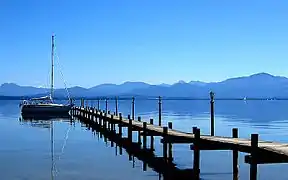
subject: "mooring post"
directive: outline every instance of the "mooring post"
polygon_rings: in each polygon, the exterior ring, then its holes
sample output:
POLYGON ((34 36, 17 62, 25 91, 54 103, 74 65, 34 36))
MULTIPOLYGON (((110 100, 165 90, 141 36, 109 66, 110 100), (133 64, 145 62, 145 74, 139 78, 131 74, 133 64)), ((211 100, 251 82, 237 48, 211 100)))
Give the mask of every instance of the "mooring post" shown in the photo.
MULTIPOLYGON (((169 160, 168 158, 169 162, 171 162, 173 161, 172 144, 170 141, 168 144, 168 154, 169 160)), ((168 122, 168 128, 170 129, 174 128, 172 126, 172 122, 168 122)))
MULTIPOLYGON (((142 131, 138 130, 138 144, 141 145, 141 132, 142 131)), ((142 117, 138 116, 138 121, 141 122, 141 118, 142 117)))
POLYGON ((159 119, 158 125, 161 126, 162 114, 162 100, 160 95, 158 98, 158 121, 159 119))
POLYGON ((104 122, 104 127, 106 131, 107 128, 107 112, 105 113, 104 122))
POLYGON ((95 108, 91 107, 91 120, 94 121, 94 109, 95 108))
POLYGON ((118 115, 118 97, 115 97, 115 111, 117 117, 118 115))
POLYGON ((105 110, 107 113, 108 109, 108 101, 109 100, 105 99, 105 110))
POLYGON ((129 124, 128 125, 128 138, 129 142, 132 142, 132 120, 130 115, 128 115, 129 124))
MULTIPOLYGON (((151 151, 154 151, 154 137, 152 134, 150 137, 150 147, 151 151)), ((150 124, 153 125, 153 120, 151 117, 150 122, 150 124)))
POLYGON ((210 107, 211 113, 210 111, 211 121, 211 126, 210 124, 211 132, 211 136, 214 136, 215 132, 214 121, 214 96, 215 96, 214 92, 211 91, 210 94, 210 107))
POLYGON ((111 120, 110 118, 111 124, 110 122, 111 126, 111 131, 114 132, 114 120, 113 122, 114 118, 114 115, 111 115, 111 120))
POLYGON ((257 159, 258 143, 258 134, 251 134, 251 156, 250 173, 250 180, 257 180, 257 159))
POLYGON ((100 111, 99 124, 101 127, 102 125, 103 112, 100 111))
POLYGON ((147 122, 143 122, 143 149, 146 150, 147 148, 147 122))
MULTIPOLYGON (((237 149, 233 149, 233 180, 238 180, 238 151, 237 149)), ((232 137, 234 138, 238 138, 238 128, 233 128, 232 131, 232 137)))
POLYGON ((120 122, 118 126, 119 128, 119 135, 121 139, 122 135, 122 113, 119 113, 119 120, 120 122))
POLYGON ((135 98, 133 95, 132 100, 132 118, 134 121, 135 117, 135 98))
POLYGON ((100 110, 100 98, 98 98, 97 101, 97 109, 100 110))
POLYGON ((198 128, 193 131, 195 131, 194 136, 195 136, 194 141, 194 154, 193 169, 195 178, 198 179, 200 178, 200 147, 199 149, 200 141, 200 129, 198 128))
POLYGON ((108 115, 110 118, 110 111, 108 109, 108 112, 106 114, 106 119, 109 131, 110 130, 112 130, 110 128, 111 122, 109 118, 108 119, 108 115))
POLYGON ((98 110, 95 108, 94 107, 95 112, 94 116, 96 124, 98 124, 98 110))
POLYGON ((168 131, 168 127, 163 127, 163 156, 166 163, 167 161, 167 141, 168 131))

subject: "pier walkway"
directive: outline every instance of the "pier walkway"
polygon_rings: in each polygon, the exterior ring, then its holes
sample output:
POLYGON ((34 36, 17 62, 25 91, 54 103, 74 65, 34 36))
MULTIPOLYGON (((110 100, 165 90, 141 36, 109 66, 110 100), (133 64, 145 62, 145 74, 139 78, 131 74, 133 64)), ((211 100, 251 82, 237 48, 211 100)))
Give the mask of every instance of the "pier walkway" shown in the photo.
MULTIPOLYGON (((184 143, 191 144, 190 149, 194 151, 193 159, 194 157, 193 166, 193 178, 198 179, 200 175, 200 150, 233 150, 233 176, 235 180, 238 175, 238 152, 244 152, 249 154, 245 156, 245 162, 250 164, 250 180, 257 180, 257 164, 276 163, 288 163, 288 144, 275 142, 263 141, 259 141, 258 134, 251 134, 251 138, 249 139, 238 138, 238 128, 232 128, 232 136, 230 137, 214 136, 214 101, 211 101, 211 135, 200 135, 200 129, 196 127, 191 127, 191 132, 184 132, 173 129, 172 122, 168 122, 168 126, 162 126, 161 121, 161 116, 159 116, 159 123, 155 125, 152 118, 150 122, 144 121, 139 117, 135 120, 134 113, 134 98, 132 104, 132 116, 128 115, 125 119, 122 114, 117 112, 117 105, 116 108, 116 112, 111 113, 107 109, 107 101, 106 104, 106 110, 101 110, 94 107, 85 107, 83 102, 80 107, 74 107, 71 112, 72 115, 80 119, 85 120, 85 122, 92 125, 95 124, 109 130, 116 135, 121 138, 124 130, 121 128, 128 127, 127 131, 128 137, 125 141, 133 143, 132 136, 133 131, 138 132, 138 144, 140 149, 142 144, 144 150, 154 151, 154 143, 153 136, 158 136, 162 137, 161 142, 163 145, 163 156, 164 162, 173 162, 172 145, 176 143, 184 143), (151 138, 150 148, 147 147, 147 136, 151 138), (118 125, 118 130, 116 129, 116 125, 118 125)), ((161 112, 159 104, 159 111, 161 112)))

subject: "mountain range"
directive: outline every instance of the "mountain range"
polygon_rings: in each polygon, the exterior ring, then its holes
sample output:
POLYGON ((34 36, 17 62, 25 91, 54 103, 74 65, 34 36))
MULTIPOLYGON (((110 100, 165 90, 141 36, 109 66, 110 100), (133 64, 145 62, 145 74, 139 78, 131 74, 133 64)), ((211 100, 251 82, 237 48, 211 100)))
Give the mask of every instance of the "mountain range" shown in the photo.
MULTIPOLYGON (((219 98, 237 98, 250 97, 257 98, 276 97, 281 98, 288 97, 288 78, 280 76, 276 76, 266 73, 258 73, 253 75, 227 79, 220 82, 213 82, 209 83, 198 81, 194 81, 188 82, 180 81, 174 84, 165 84, 153 85, 142 82, 126 82, 120 85, 112 84, 103 84, 95 86, 91 88, 75 87, 68 88, 69 92, 72 97, 86 97, 109 96, 155 96, 178 97, 184 97, 205 98, 209 97, 209 92, 211 91, 215 92, 215 96, 219 98)), ((22 86, 12 83, 5 83, 0 86, 0 96, 35 96, 46 95, 49 93, 49 89, 26 86, 22 86)), ((55 89, 55 97, 65 97, 67 94, 65 89, 55 89)))

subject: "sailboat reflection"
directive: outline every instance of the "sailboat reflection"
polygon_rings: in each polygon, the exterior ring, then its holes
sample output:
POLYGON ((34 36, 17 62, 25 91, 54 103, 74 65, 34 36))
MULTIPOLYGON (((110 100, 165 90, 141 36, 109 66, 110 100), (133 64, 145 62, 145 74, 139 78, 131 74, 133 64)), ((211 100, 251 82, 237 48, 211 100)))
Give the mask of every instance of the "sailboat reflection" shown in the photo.
POLYGON ((57 171, 55 162, 54 151, 54 122, 57 121, 65 122, 69 122, 70 124, 69 128, 67 130, 63 145, 62 146, 62 151, 59 156, 56 160, 60 160, 60 156, 64 153, 64 149, 66 144, 67 139, 68 141, 68 136, 72 123, 75 125, 73 120, 71 116, 69 115, 67 115, 59 117, 59 115, 55 116, 50 116, 44 115, 46 116, 41 116, 39 113, 38 115, 28 116, 23 116, 19 118, 20 123, 26 124, 31 126, 33 127, 37 127, 50 129, 50 135, 51 145, 50 143, 51 149, 51 179, 54 180, 57 175, 57 171))

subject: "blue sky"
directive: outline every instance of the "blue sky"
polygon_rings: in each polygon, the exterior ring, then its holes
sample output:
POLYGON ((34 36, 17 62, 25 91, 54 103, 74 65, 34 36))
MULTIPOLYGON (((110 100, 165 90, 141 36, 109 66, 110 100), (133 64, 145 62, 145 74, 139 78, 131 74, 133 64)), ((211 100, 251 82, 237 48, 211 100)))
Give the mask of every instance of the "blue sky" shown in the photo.
MULTIPOLYGON (((163 0, 114 0, 96 1, 64 0, 60 1, 52 0, 0 0, 1 63, 0 70, 0 83, 9 82, 14 82, 21 85, 48 86, 50 68, 51 34, 55 32, 57 49, 63 73, 69 87, 77 85, 88 87, 103 83, 121 83, 125 81, 142 81, 155 84, 162 83, 173 83, 179 80, 219 81, 231 77, 253 74, 259 72, 266 72, 277 75, 288 76, 288 1, 282 0, 262 0, 257 1, 245 0, 239 1, 223 0, 219 1, 211 0, 194 1, 190 0, 175 1, 163 0)), ((59 70, 58 64, 56 62, 56 87, 62 87, 63 83, 59 70)))

